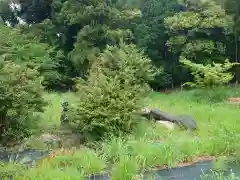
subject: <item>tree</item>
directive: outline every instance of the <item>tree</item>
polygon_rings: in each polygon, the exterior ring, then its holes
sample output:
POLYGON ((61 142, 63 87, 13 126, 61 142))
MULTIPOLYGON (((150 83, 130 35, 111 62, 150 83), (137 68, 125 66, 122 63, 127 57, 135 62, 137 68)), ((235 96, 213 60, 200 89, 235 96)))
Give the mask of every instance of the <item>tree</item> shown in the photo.
POLYGON ((153 87, 164 86, 168 85, 172 83, 171 81, 176 79, 176 74, 172 71, 176 67, 175 63, 175 59, 172 53, 169 52, 165 44, 168 38, 168 34, 164 32, 166 31, 164 24, 164 18, 168 16, 172 16, 181 9, 178 8, 180 7, 176 0, 148 0, 143 3, 141 10, 142 12, 141 22, 137 26, 135 32, 136 42, 139 47, 144 49, 146 53, 152 60, 155 65, 159 67, 163 66, 165 71, 164 75, 155 78, 155 81, 151 82, 153 87))
POLYGON ((117 7, 121 9, 122 8, 131 8, 136 9, 134 8, 140 9, 143 5, 145 0, 114 0, 114 5, 115 3, 117 7))
POLYGON ((197 1, 183 1, 183 5, 185 6, 186 10, 175 15, 171 17, 167 17, 165 20, 165 25, 167 28, 168 32, 171 36, 167 43, 171 51, 178 53, 195 62, 208 63, 213 60, 222 60, 224 56, 225 52, 225 46, 224 42, 227 31, 231 20, 225 13, 221 6, 212 1, 195 0, 197 1))
POLYGON ((146 58, 141 51, 140 51, 133 45, 127 45, 121 44, 120 47, 114 46, 108 46, 104 51, 92 65, 89 74, 88 80, 84 81, 82 80, 78 82, 78 90, 77 94, 80 100, 75 105, 71 107, 68 116, 69 119, 82 133, 93 136, 98 139, 108 134, 118 135, 131 132, 133 127, 138 121, 140 117, 138 113, 142 107, 142 101, 148 91, 148 87, 147 82, 153 78, 154 74, 150 59, 146 58))
POLYGON ((0 140, 2 143, 6 143, 10 141, 19 140, 30 135, 33 129, 37 123, 38 113, 43 112, 43 108, 45 104, 44 100, 42 96, 43 87, 41 85, 41 79, 39 76, 38 72, 34 69, 27 68, 26 66, 16 64, 11 61, 6 61, 1 56, 0 63, 0 89, 1 93, 0 98, 0 140))
POLYGON ((0 1, 0 17, 4 23, 8 22, 9 24, 13 26, 17 24, 19 21, 16 16, 16 15, 13 10, 12 10, 10 6, 9 1, 5 0, 1 0, 3 1, 0 1))
POLYGON ((0 49, 1 47, 0 54, 1 58, 7 61, 11 61, 20 65, 25 65, 31 68, 35 68, 39 71, 40 75, 44 77, 43 84, 47 87, 53 84, 57 84, 60 79, 57 69, 59 65, 56 59, 54 59, 54 51, 46 44, 40 43, 36 40, 32 39, 30 40, 27 36, 23 34, 17 29, 12 28, 4 26, 5 25, 0 25, 0 49))
POLYGON ((91 66, 92 60, 96 59, 95 56, 98 56, 106 47, 106 45, 113 45, 117 44, 122 40, 128 43, 132 42, 133 38, 131 30, 135 26, 134 22, 140 17, 140 11, 135 9, 117 5, 118 1, 94 0, 85 1, 81 0, 56 0, 43 2, 38 0, 31 1, 27 0, 19 0, 20 9, 16 11, 18 16, 24 19, 27 23, 26 25, 21 25, 21 30, 29 37, 37 37, 41 43, 48 43, 56 52, 55 54, 62 54, 59 60, 59 56, 53 58, 61 65, 57 67, 58 71, 62 76, 61 79, 64 80, 58 83, 72 84, 72 78, 80 76, 85 78, 89 67, 91 66))
POLYGON ((51 18, 52 8, 51 6, 53 1, 51 0, 24 0, 14 1, 2 0, 0 3, 0 15, 3 19, 4 21, 9 23, 12 27, 18 24, 21 20, 28 24, 32 24, 42 22, 43 20, 51 18))
POLYGON ((183 1, 183 4, 186 8, 186 10, 175 15, 171 17, 167 17, 165 20, 165 24, 171 37, 167 43, 171 51, 178 53, 195 62, 208 63, 213 60, 223 60, 225 53, 225 37, 228 30, 229 24, 231 20, 225 13, 221 6, 212 1, 195 0, 194 2, 190 1, 183 1))
MULTIPOLYGON (((223 62, 226 57, 225 49, 226 43, 226 38, 228 33, 230 33, 229 26, 231 22, 231 18, 228 17, 222 7, 214 1, 196 0, 194 1, 182 0, 180 4, 184 10, 171 16, 165 18, 165 26, 170 37, 166 43, 170 51, 174 53, 178 56, 182 56, 191 61, 195 63, 201 63, 205 65, 210 64, 213 62, 223 62)), ((188 77, 189 71, 182 66, 181 67, 185 72, 185 77, 188 77)), ((184 78, 190 80, 190 78, 184 78)))
POLYGON ((42 22, 43 20, 51 18, 52 9, 51 5, 52 5, 53 0, 19 0, 19 4, 20 8, 18 12, 17 11, 17 15, 26 21, 26 22, 31 24, 36 23, 42 22))
POLYGON ((84 76, 87 70, 91 65, 96 56, 105 49, 106 45, 113 45, 117 44, 122 40, 128 43, 132 41, 132 33, 129 29, 125 28, 126 22, 130 22, 133 17, 140 15, 135 11, 124 10, 120 11, 112 4, 108 3, 104 0, 91 0, 86 2, 82 1, 71 0, 64 3, 58 16, 68 27, 66 28, 62 38, 66 39, 65 43, 65 47, 68 48, 70 61, 72 62, 74 68, 73 70, 76 76, 84 76))

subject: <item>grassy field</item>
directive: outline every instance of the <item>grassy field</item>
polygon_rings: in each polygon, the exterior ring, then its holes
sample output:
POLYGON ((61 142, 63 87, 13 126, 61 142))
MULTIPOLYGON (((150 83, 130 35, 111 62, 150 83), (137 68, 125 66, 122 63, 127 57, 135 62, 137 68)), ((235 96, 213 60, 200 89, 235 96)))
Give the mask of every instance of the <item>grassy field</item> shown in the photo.
MULTIPOLYGON (((213 97, 202 98, 200 92, 178 92, 170 94, 152 93, 146 100, 146 106, 157 108, 176 115, 185 114, 193 116, 197 123, 199 129, 196 133, 178 130, 169 130, 160 125, 144 121, 140 122, 132 134, 127 137, 110 137, 100 144, 96 144, 97 150, 84 147, 79 150, 72 149, 68 151, 57 151, 55 156, 46 159, 41 162, 39 168, 30 170, 27 174, 28 179, 36 179, 36 175, 42 179, 50 179, 59 177, 67 179, 66 174, 68 174, 68 178, 75 179, 85 176, 106 171, 111 167, 111 179, 116 180, 132 180, 138 174, 152 168, 160 168, 165 166, 172 167, 188 162, 194 161, 198 159, 216 157, 237 156, 240 149, 240 139, 239 106, 231 105, 219 100, 231 95, 237 96, 239 92, 233 90, 225 95, 213 97), (68 173, 63 173, 55 168, 60 166, 66 168, 68 173), (212 98, 218 101, 218 103, 212 103, 208 100, 212 98)), ((59 127, 61 111, 61 102, 66 99, 71 103, 75 103, 76 97, 71 93, 61 94, 51 93, 47 93, 45 97, 49 104, 41 120, 41 128, 46 131, 56 129, 59 127)))

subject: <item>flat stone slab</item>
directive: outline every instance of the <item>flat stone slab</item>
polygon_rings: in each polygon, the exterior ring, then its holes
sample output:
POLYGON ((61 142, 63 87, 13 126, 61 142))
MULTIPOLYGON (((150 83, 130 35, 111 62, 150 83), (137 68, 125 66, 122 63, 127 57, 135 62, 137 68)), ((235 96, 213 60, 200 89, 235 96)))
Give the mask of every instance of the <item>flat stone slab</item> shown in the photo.
POLYGON ((156 123, 161 125, 165 127, 170 130, 173 130, 175 128, 175 124, 171 122, 167 121, 157 121, 156 123))

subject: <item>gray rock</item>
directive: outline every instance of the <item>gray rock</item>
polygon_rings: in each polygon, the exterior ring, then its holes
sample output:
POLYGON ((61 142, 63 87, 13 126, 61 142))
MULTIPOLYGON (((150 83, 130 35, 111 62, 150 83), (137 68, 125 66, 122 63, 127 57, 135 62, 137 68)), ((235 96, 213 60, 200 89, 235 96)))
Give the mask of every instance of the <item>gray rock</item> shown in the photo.
POLYGON ((178 116, 172 115, 168 113, 162 111, 158 109, 154 109, 144 108, 142 111, 142 116, 146 117, 150 119, 153 119, 157 121, 167 121, 175 124, 186 129, 192 130, 196 130, 197 129, 197 125, 194 119, 190 116, 184 116, 186 115, 178 116))

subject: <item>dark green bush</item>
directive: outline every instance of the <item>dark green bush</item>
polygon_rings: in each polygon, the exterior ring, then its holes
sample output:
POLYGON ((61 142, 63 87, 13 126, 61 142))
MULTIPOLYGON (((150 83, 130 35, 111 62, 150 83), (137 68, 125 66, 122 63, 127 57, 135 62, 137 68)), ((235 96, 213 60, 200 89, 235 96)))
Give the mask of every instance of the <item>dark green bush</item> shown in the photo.
POLYGON ((96 138, 98 137, 102 137, 107 134, 119 135, 123 133, 129 133, 135 124, 139 119, 138 112, 142 106, 142 101, 148 90, 147 81, 151 79, 154 75, 152 66, 149 59, 143 56, 143 53, 138 50, 134 45, 120 45, 120 47, 108 47, 93 64, 89 73, 89 77, 87 81, 80 80, 78 83, 77 92, 79 100, 73 107, 71 107, 68 115, 70 122, 77 126, 81 132, 92 136, 96 138))
POLYGON ((12 62, 8 62, 0 59, 0 115, 0 142, 5 142, 14 140, 18 140, 28 136, 32 133, 32 129, 36 124, 36 120, 38 113, 43 111, 43 107, 45 103, 42 97, 42 88, 40 78, 37 71, 27 68, 24 66, 17 65, 12 62))

